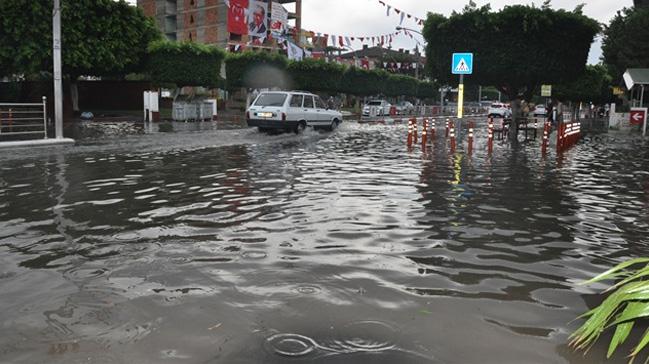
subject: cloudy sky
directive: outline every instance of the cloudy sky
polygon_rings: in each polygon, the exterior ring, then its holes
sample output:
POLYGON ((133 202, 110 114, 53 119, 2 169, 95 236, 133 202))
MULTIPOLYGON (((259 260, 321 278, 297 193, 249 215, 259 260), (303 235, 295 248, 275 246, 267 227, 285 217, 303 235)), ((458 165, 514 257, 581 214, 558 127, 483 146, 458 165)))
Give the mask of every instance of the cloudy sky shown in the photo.
MULTIPOLYGON (((385 8, 375 0, 303 0, 303 28, 313 31, 339 35, 362 36, 388 33, 392 32, 399 23, 399 17, 395 15, 387 17, 385 8)), ((632 0, 552 0, 551 4, 555 8, 563 8, 571 10, 581 3, 586 3, 584 10, 585 14, 603 23, 607 23, 615 15, 618 10, 632 5, 632 0)), ((425 17, 428 11, 448 15, 454 10, 459 11, 467 4, 469 0, 383 0, 388 4, 418 17, 425 17)), ((529 1, 495 0, 474 0, 480 6, 490 3, 493 9, 499 9, 506 5, 519 4, 542 4, 543 0, 529 1)), ((414 48, 417 43, 409 38, 403 37, 393 44, 393 48, 414 48)), ((597 63, 601 54, 601 46, 598 41, 591 50, 590 63, 597 63)), ((414 21, 405 18, 403 26, 419 29, 414 21)), ((359 42, 352 46, 360 49, 359 42)))

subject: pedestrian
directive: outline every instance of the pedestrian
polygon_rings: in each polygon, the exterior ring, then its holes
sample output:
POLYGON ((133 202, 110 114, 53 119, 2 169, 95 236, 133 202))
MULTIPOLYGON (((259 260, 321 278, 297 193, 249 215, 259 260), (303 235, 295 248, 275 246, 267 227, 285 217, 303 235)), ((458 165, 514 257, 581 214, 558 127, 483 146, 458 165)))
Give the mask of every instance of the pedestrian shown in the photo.
POLYGON ((335 102, 333 96, 330 96, 327 102, 327 105, 328 109, 334 109, 335 107, 335 102))

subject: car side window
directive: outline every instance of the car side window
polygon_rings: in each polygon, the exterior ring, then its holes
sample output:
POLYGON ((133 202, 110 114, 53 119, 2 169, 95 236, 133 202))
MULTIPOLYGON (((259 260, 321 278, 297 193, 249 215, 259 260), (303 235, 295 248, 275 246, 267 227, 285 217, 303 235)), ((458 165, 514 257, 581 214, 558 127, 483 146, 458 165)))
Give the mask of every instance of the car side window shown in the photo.
POLYGON ((316 107, 319 109, 327 109, 327 107, 324 103, 320 97, 316 97, 315 99, 316 103, 316 107))
POLYGON ((304 98, 304 102, 303 107, 306 108, 315 108, 314 99, 312 96, 305 96, 304 98))
POLYGON ((290 103, 290 107, 292 107, 297 108, 302 107, 304 95, 292 95, 290 103))

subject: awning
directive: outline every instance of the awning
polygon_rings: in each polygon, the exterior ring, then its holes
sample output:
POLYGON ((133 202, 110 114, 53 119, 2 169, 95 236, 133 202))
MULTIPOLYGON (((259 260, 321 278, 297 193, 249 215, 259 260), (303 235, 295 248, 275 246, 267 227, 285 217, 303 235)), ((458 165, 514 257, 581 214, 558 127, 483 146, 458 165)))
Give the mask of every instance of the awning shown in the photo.
POLYGON ((634 86, 639 85, 649 85, 649 68, 640 69, 639 67, 635 69, 627 69, 623 76, 624 81, 626 86, 628 90, 631 90, 634 86))

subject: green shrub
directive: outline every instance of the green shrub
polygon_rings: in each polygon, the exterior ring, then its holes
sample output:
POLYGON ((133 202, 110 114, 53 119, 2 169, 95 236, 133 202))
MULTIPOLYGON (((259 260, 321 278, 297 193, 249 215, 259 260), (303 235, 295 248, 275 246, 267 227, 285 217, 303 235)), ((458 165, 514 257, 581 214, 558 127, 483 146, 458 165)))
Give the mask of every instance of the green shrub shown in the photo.
POLYGON ((147 71, 150 73, 152 81, 158 84, 172 83, 178 87, 193 86, 215 87, 219 85, 221 64, 226 54, 218 47, 189 42, 174 42, 165 40, 153 42, 148 49, 147 71))
POLYGON ((254 88, 269 88, 273 87, 288 88, 292 86, 286 75, 286 70, 288 61, 286 57, 277 53, 263 52, 244 52, 240 53, 229 54, 225 60, 226 68, 226 88, 229 90, 234 90, 241 87, 254 88))
MULTIPOLYGON (((609 358, 613 355, 617 348, 627 340, 633 327, 640 320, 645 321, 649 315, 649 280, 646 280, 649 275, 649 258, 639 258, 622 263, 587 282, 585 284, 614 279, 620 281, 607 290, 611 292, 608 296, 599 306, 579 317, 589 319, 571 335, 571 346, 579 349, 586 350, 597 340, 604 331, 615 327, 615 331, 609 345, 607 356, 609 358), (633 271, 628 268, 641 266, 633 271)), ((629 356, 631 363, 649 342, 649 328, 643 334, 637 345, 633 348, 629 356)))

